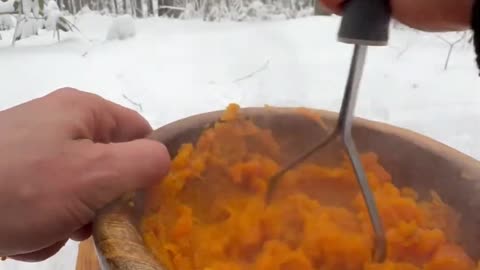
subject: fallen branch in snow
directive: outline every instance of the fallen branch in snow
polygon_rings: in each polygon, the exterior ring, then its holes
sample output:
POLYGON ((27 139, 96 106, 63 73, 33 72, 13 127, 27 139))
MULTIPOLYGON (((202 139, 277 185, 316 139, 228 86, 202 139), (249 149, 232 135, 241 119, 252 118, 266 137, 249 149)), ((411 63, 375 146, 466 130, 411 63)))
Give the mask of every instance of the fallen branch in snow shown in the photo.
POLYGON ((142 104, 139 103, 134 101, 127 96, 126 94, 122 94, 123 98, 124 98, 133 105, 137 107, 138 108, 141 113, 143 110, 142 104))
POLYGON ((269 65, 270 61, 271 60, 267 60, 261 67, 254 71, 246 75, 241 77, 234 80, 233 81, 234 83, 251 78, 252 77, 258 73, 262 71, 267 69, 269 65))
POLYGON ((160 9, 164 8, 165 9, 178 10, 182 10, 182 11, 186 9, 182 7, 176 7, 172 6, 160 5, 162 6, 158 6, 157 9, 157 10, 160 9))
POLYGON ((392 45, 391 48, 398 52, 397 53, 396 58, 399 59, 407 52, 410 47, 410 43, 406 43, 406 45, 402 46, 398 46, 392 45))
POLYGON ((410 46, 409 45, 408 43, 397 55, 397 59, 398 59, 404 55, 408 50, 410 46))
POLYGON ((411 38, 409 39, 408 39, 406 43, 403 47, 399 47, 398 53, 397 55, 397 59, 400 59, 410 48, 413 42, 411 38))
POLYGON ((103 45, 107 43, 107 41, 103 41, 100 43, 92 43, 94 42, 90 40, 91 45, 92 44, 89 48, 84 51, 84 53, 80 56, 85 57, 90 53, 90 51, 96 47, 102 46, 103 45))
POLYGON ((447 70, 452 52, 455 46, 463 40, 464 40, 467 34, 467 33, 465 30, 460 38, 452 42, 446 39, 439 35, 437 35, 437 37, 449 45, 449 49, 445 63, 444 68, 444 70, 447 70))

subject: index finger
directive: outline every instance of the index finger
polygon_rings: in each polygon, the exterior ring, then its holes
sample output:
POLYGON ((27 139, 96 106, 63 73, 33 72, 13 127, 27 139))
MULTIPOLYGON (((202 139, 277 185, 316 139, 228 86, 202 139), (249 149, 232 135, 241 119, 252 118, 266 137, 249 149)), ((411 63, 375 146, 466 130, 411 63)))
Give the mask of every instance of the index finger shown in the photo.
POLYGON ((97 95, 69 88, 58 90, 49 95, 53 98, 57 98, 72 114, 70 131, 74 139, 89 139, 95 142, 102 142, 106 143, 115 142, 124 142, 145 137, 153 130, 148 121, 135 111, 112 102, 97 95))

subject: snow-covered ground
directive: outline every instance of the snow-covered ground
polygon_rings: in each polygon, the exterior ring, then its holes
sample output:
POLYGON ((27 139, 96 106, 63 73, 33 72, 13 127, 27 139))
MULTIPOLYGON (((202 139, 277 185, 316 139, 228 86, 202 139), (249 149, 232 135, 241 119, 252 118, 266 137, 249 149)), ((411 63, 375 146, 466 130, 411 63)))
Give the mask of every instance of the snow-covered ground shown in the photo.
MULTIPOLYGON (((199 21, 180 21, 152 18, 135 21, 136 37, 120 41, 105 41, 111 18, 92 14, 83 14, 74 21, 83 34, 73 33, 63 34, 60 43, 49 32, 18 42, 14 48, 9 45, 13 31, 1 32, 4 40, 0 40, 0 81, 1 89, 0 110, 45 94, 59 87, 69 86, 99 94, 104 97, 139 111, 156 127, 192 114, 223 108, 232 101, 244 106, 280 105, 287 106, 307 106, 338 111, 353 48, 336 41, 338 18, 306 18, 288 21, 241 23, 206 23, 199 21)), ((476 158, 480 158, 480 128, 477 123, 480 119, 480 82, 474 60, 473 47, 464 42, 455 48, 447 71, 442 70, 449 46, 436 35, 403 30, 392 30, 390 46, 383 48, 372 48, 369 52, 357 108, 356 115, 409 128, 434 138, 476 158)), ((37 264, 0 262, 0 269, 74 269, 77 244, 70 241, 66 248, 48 261, 37 264)), ((444 39, 456 40, 457 34, 441 34, 444 39)))

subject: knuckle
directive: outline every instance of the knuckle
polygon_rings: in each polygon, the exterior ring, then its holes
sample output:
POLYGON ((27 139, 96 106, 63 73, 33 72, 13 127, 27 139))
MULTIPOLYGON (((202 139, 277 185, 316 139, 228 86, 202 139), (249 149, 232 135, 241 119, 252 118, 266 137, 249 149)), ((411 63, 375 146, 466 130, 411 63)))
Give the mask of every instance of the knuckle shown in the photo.
POLYGON ((102 99, 99 95, 79 90, 75 88, 68 87, 64 87, 56 90, 51 93, 50 95, 58 98, 63 101, 84 104, 99 103, 102 99))
POLYGON ((50 94, 51 96, 62 97, 62 98, 67 97, 77 96, 81 95, 82 92, 79 90, 74 88, 68 87, 63 87, 65 88, 61 88, 54 91, 50 94))
POLYGON ((82 118, 83 119, 90 116, 94 110, 101 105, 103 99, 99 96, 95 94, 78 90, 78 89, 66 87, 67 88, 61 88, 51 93, 50 95, 60 107, 70 111, 79 113, 82 118))

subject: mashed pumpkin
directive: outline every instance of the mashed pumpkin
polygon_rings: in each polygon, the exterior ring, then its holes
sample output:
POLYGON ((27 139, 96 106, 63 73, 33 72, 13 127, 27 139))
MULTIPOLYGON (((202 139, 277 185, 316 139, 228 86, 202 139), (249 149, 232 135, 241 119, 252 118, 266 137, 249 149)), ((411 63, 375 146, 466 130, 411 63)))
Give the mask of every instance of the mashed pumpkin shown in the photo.
POLYGON ((383 264, 372 263, 373 233, 365 204, 358 188, 354 173, 347 159, 338 167, 323 167, 313 163, 304 163, 287 173, 281 183, 275 200, 267 207, 264 202, 267 181, 279 168, 280 147, 269 130, 259 128, 252 122, 240 117, 237 105, 232 104, 214 126, 206 129, 195 144, 184 144, 175 156, 169 174, 152 189, 147 197, 146 214, 142 221, 142 231, 145 243, 157 259, 170 270, 379 270, 473 270, 478 268, 456 241, 458 217, 435 193, 430 201, 420 201, 413 190, 395 187, 389 174, 379 163, 375 153, 362 154, 362 158, 370 184, 374 192, 385 228, 388 245, 388 260, 383 264))

